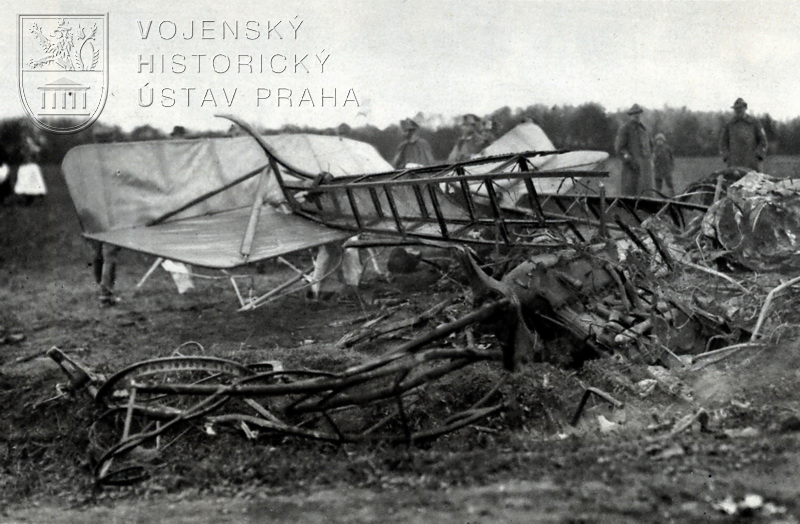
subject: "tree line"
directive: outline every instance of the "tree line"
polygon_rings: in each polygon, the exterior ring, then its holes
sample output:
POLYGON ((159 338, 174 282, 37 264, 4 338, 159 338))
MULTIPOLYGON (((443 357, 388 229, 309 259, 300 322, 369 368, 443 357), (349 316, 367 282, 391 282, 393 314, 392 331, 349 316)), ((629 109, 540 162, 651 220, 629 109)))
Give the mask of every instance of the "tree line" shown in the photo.
MULTIPOLYGON (((542 127, 557 148, 602 150, 614 154, 614 139, 618 129, 628 118, 624 112, 609 112, 600 104, 591 102, 575 106, 569 105, 547 106, 539 104, 513 110, 506 106, 482 117, 496 137, 500 137, 524 120, 530 120, 542 127)), ((5 158, 12 159, 25 134, 34 136, 42 147, 38 161, 44 163, 60 163, 67 151, 77 145, 95 142, 159 140, 183 136, 189 138, 226 136, 230 133, 195 130, 186 130, 178 126, 169 133, 146 124, 126 132, 120 127, 97 122, 87 129, 78 133, 53 137, 37 129, 24 118, 0 120, 0 140, 5 158)), ((718 141, 723 124, 732 117, 732 112, 702 112, 681 108, 664 107, 660 109, 646 109, 643 120, 653 136, 658 133, 664 133, 676 156, 714 156, 718 154, 718 141)), ((382 129, 372 126, 350 127, 344 124, 337 127, 323 129, 288 125, 277 129, 260 129, 265 134, 306 132, 333 135, 340 134, 372 144, 386 159, 391 159, 402 138, 399 122, 382 129)), ((776 121, 768 113, 754 115, 761 121, 768 139, 770 154, 800 155, 800 117, 785 121, 776 121)), ((427 117, 420 113, 416 118, 421 124, 420 136, 430 142, 436 160, 445 160, 460 134, 457 118, 444 124, 441 116, 427 117)))

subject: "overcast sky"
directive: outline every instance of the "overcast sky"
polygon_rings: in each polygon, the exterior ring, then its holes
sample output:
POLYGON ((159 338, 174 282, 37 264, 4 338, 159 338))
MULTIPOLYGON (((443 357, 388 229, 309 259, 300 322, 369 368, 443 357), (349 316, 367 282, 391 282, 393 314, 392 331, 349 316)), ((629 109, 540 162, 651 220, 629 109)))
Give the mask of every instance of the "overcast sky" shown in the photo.
POLYGON ((166 131, 179 124, 193 129, 228 128, 213 113, 230 112, 271 128, 287 123, 323 127, 345 122, 354 126, 368 123, 382 127, 419 111, 448 117, 467 112, 483 114, 505 105, 515 108, 540 103, 550 105, 598 102, 611 112, 629 107, 634 101, 648 108, 685 106, 693 110, 727 110, 738 96, 746 99, 752 112, 786 120, 800 115, 796 68, 800 61, 800 5, 792 1, 568 1, 332 0, 307 2, 234 0, 195 1, 139 0, 124 4, 85 0, 41 0, 35 2, 13 0, 4 4, 2 34, 1 117, 24 114, 17 92, 17 14, 109 14, 109 98, 99 120, 129 129, 147 122, 166 131), (146 84, 154 89, 153 103, 145 108, 140 104, 139 89, 146 84), (155 73, 149 73, 149 55, 153 54, 155 73), (239 24, 238 40, 229 30, 239 24))

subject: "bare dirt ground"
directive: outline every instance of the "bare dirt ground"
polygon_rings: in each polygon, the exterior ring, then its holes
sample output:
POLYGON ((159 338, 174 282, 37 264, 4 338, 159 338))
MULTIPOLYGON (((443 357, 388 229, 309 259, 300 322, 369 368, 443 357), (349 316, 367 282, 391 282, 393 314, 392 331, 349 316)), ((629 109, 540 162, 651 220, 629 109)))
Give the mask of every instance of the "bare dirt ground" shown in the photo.
MULTIPOLYGON (((159 270, 138 292, 134 287, 153 260, 127 252, 121 258, 118 285, 123 301, 115 307, 101 307, 90 267, 91 251, 83 239, 57 166, 45 170, 50 193, 42 205, 0 207, 0 323, 7 335, 23 334, 23 341, 8 340, 0 346, 0 522, 14 522, 723 522, 746 518, 754 521, 799 522, 800 506, 800 344, 790 324, 768 348, 681 376, 696 396, 692 406, 663 390, 640 396, 631 385, 611 380, 612 363, 594 363, 576 371, 541 363, 528 364, 509 378, 501 394, 516 401, 516 408, 423 446, 331 444, 264 435, 253 441, 232 430, 212 436, 193 426, 152 461, 150 478, 131 487, 97 487, 93 485, 88 429, 98 410, 85 398, 56 398, 55 384, 65 380, 56 365, 40 353, 54 346, 107 374, 140 360, 170 355, 189 340, 202 344, 202 353, 247 362, 277 358, 292 366, 335 370, 381 352, 396 340, 357 349, 333 349, 335 342, 394 301, 404 303, 397 315, 413 315, 448 297, 457 301, 464 288, 428 268, 389 284, 369 280, 359 297, 349 295, 327 302, 312 302, 297 294, 249 313, 236 313, 236 296, 224 280, 202 280, 194 291, 179 296, 167 274, 159 270), (626 403, 622 410, 591 400, 577 428, 568 423, 586 386, 602 387, 626 403), (673 435, 679 419, 705 408, 710 420, 703 430, 697 423, 673 435)), ((498 364, 480 364, 455 376, 442 398, 482 394, 503 371, 498 364)), ((267 264, 265 275, 246 269, 261 290, 292 275, 278 264, 267 264)), ((615 376, 635 377, 638 370, 626 367, 615 376)), ((784 324, 798 320, 782 312, 784 324)), ((791 299, 780 306, 793 311, 791 299)))

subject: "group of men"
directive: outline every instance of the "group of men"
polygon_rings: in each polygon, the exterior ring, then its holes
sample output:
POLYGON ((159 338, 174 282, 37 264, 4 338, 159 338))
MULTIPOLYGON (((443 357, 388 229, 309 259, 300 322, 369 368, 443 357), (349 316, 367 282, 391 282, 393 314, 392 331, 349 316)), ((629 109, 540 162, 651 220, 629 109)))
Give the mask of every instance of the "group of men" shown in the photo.
MULTIPOLYGON (((430 144, 423 138, 417 136, 421 125, 415 120, 410 118, 401 121, 401 128, 403 135, 403 140, 398 147, 392 161, 393 166, 399 169, 421 167, 432 165, 435 161, 430 144)), ((485 148, 494 138, 491 131, 491 123, 484 121, 474 114, 467 114, 461 117, 460 128, 461 133, 449 155, 447 161, 453 163, 468 160, 485 148)))
MULTIPOLYGON (((655 190, 656 195, 673 196, 676 192, 672 175, 675 163, 673 152, 663 132, 652 136, 642 121, 643 109, 640 105, 634 104, 627 112, 629 119, 618 131, 615 141, 615 150, 622 163, 620 182, 620 194, 641 195, 655 190)), ((767 138, 759 120, 747 114, 748 105, 741 97, 733 103, 734 116, 722 128, 719 146, 723 160, 728 167, 742 167, 760 171, 767 151, 767 138)), ((420 125, 413 119, 406 119, 401 122, 403 138, 391 163, 398 169, 427 166, 435 161, 430 143, 418 135, 420 125)), ((492 136, 480 118, 473 114, 468 114, 461 117, 461 134, 447 159, 450 163, 463 161, 473 157, 491 142, 492 136)))
MULTIPOLYGON (((673 154, 664 134, 660 133, 653 139, 642 121, 643 109, 636 103, 627 112, 630 118, 618 131, 615 142, 615 151, 622 161, 622 168, 620 182, 620 194, 640 195, 652 190, 662 194, 662 186, 671 196, 675 194, 672 172, 674 167, 674 159, 673 154)), ((763 128, 758 119, 746 114, 748 105, 741 97, 733 103, 734 117, 724 125, 720 137, 720 152, 724 161, 728 167, 740 167, 760 171, 767 151, 767 139, 763 128)))

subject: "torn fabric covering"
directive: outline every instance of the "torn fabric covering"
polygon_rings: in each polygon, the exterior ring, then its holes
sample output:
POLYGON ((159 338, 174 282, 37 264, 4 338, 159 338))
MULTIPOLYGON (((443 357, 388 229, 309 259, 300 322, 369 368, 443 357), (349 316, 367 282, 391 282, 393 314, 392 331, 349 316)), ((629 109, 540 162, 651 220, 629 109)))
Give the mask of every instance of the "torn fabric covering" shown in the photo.
MULTIPOLYGON (((480 156, 489 156, 530 151, 556 151, 557 149, 540 127, 532 123, 523 123, 514 128, 481 151, 480 156)), ((605 151, 574 151, 530 158, 529 162, 538 170, 555 171, 575 169, 590 170, 598 167, 610 156, 605 151)), ((513 207, 527 191, 523 182, 518 180, 509 180, 497 182, 500 197, 503 204, 513 207)), ((574 185, 571 178, 543 178, 533 180, 534 187, 538 193, 551 194, 567 192, 574 185)), ((487 164, 486 171, 493 169, 497 165, 487 164)))
POLYGON ((340 242, 321 245, 314 260, 314 267, 311 290, 314 297, 318 298, 321 293, 333 293, 340 292, 345 286, 358 287, 364 269, 359 256, 359 250, 354 248, 343 248, 340 242))
POLYGON ((482 156, 488 156, 525 151, 553 151, 557 149, 541 127, 531 122, 527 122, 518 125, 483 149, 480 154, 482 156))
POLYGON ((195 287, 192 280, 190 267, 183 263, 170 260, 164 260, 161 264, 162 268, 169 273, 176 285, 179 294, 183 294, 195 287))
MULTIPOLYGON (((70 193, 86 236, 92 239, 198 266, 212 268, 228 268, 347 238, 352 234, 313 223, 295 216, 282 214, 269 205, 263 206, 249 257, 242 257, 240 251, 258 185, 257 175, 203 201, 155 226, 144 226, 156 219, 267 164, 267 157, 250 137, 213 139, 100 144, 80 146, 68 152, 62 166, 70 193)), ((326 171, 336 176, 387 171, 392 168, 371 145, 349 139, 331 136, 300 134, 264 137, 279 155, 298 168, 313 173, 326 171)), ((274 177, 270 175, 261 193, 275 191, 274 177)), ((275 198, 267 197, 271 205, 279 204, 275 198)))

